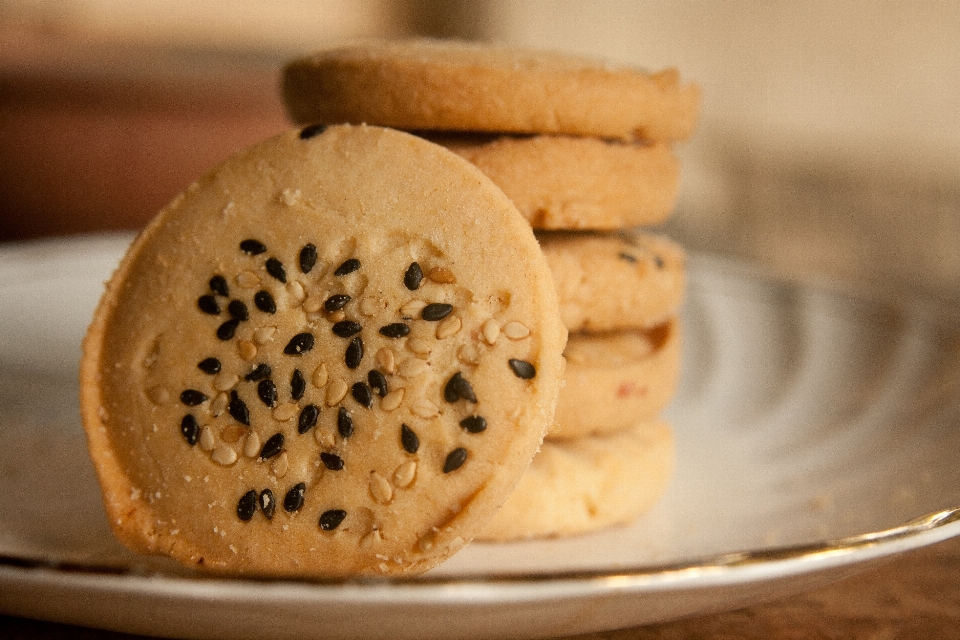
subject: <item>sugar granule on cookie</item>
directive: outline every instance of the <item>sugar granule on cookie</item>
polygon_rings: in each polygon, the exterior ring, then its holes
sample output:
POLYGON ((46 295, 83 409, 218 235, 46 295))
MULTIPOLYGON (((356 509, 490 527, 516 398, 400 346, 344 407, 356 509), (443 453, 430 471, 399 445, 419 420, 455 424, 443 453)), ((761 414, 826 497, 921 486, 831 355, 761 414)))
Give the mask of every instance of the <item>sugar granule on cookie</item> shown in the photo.
POLYGON ((81 412, 107 513, 117 538, 136 551, 167 554, 189 566, 230 574, 318 577, 413 574, 433 567, 474 538, 508 496, 540 444, 557 402, 566 335, 550 275, 532 232, 509 200, 476 168, 449 151, 411 135, 377 127, 343 125, 292 130, 235 155, 190 186, 140 233, 107 287, 85 340, 81 371, 81 412), (500 340, 487 340, 494 327, 511 327, 500 340))

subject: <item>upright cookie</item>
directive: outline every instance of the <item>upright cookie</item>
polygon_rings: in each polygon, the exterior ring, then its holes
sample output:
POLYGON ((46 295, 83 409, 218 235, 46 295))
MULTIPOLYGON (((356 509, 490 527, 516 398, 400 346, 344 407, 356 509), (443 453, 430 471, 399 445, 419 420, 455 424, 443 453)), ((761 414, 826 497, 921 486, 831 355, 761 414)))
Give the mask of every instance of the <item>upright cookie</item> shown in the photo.
POLYGON ((660 324, 676 315, 682 301, 685 285, 685 254, 678 245, 664 237, 651 234, 620 233, 616 234, 562 233, 538 233, 538 238, 554 279, 560 300, 562 320, 569 331, 601 332, 629 328, 645 328, 660 324))
POLYGON ((692 133, 698 114, 699 92, 695 86, 681 84, 675 69, 651 74, 639 69, 572 55, 452 41, 417 40, 394 42, 375 42, 327 49, 290 63, 284 70, 282 91, 291 119, 301 123, 363 122, 405 129, 469 131, 532 134, 557 134, 666 141, 685 139, 692 133))
POLYGON ((676 318, 647 329, 632 329, 596 334, 571 334, 564 353, 566 360, 563 388, 558 401, 554 426, 549 430, 548 439, 572 438, 624 429, 637 422, 655 420, 672 399, 679 378, 681 349, 679 322, 676 318))
POLYGON ((587 533, 607 527, 629 523, 651 507, 667 487, 674 465, 674 441, 671 427, 663 422, 649 422, 613 433, 574 439, 545 442, 515 491, 477 539, 487 541, 504 541, 531 538, 556 537, 587 533))
POLYGON ((560 384, 565 329, 559 323, 555 290, 531 229, 500 190, 464 159, 412 135, 374 127, 335 126, 284 133, 227 160, 181 194, 139 235, 108 286, 85 340, 81 372, 81 411, 110 521, 118 538, 137 551, 168 554, 188 565, 219 572, 255 575, 322 576, 410 574, 430 569, 468 542, 505 500, 536 451, 551 420, 560 384), (480 338, 489 324, 523 326, 523 338, 489 343, 480 338))
POLYGON ((626 143, 587 137, 559 136, 523 136, 445 135, 426 132, 425 137, 445 146, 470 161, 501 187, 535 229, 608 229, 659 224, 667 219, 675 204, 679 182, 679 161, 665 143, 626 143))

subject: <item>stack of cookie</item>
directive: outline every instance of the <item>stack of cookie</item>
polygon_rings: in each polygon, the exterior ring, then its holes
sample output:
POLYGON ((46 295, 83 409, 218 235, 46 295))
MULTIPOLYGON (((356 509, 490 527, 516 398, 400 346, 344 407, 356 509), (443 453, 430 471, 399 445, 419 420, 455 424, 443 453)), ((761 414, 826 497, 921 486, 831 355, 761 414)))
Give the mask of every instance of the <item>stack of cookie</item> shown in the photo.
MULTIPOLYGON (((302 124, 365 123, 412 131, 470 160, 498 185, 535 229, 559 294, 562 320, 569 332, 565 385, 559 399, 554 426, 519 486, 479 538, 497 540, 576 534, 630 521, 652 504, 665 488, 673 466, 672 430, 660 417, 675 389, 679 371, 680 335, 677 314, 684 288, 684 254, 677 244, 641 229, 664 222, 674 208, 680 168, 670 145, 691 135, 700 103, 697 87, 682 84, 673 69, 654 74, 567 55, 440 41, 357 44, 324 51, 287 65, 283 80, 284 98, 292 120, 302 124)), ((481 337, 489 343, 520 338, 510 326, 492 328, 481 337)))

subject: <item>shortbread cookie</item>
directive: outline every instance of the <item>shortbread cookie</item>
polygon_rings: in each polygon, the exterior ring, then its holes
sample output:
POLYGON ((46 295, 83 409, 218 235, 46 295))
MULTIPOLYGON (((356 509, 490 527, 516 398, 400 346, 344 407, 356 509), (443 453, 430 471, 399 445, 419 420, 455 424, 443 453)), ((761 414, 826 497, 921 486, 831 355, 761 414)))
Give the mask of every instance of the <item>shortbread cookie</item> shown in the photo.
POLYGON ((488 541, 505 541, 529 538, 556 537, 587 533, 611 526, 630 523, 652 506, 665 490, 674 467, 674 442, 671 426, 660 421, 638 424, 625 430, 603 435, 567 440, 547 441, 503 507, 476 539, 488 541))
POLYGON ((441 147, 405 133, 373 127, 338 126, 287 132, 234 156, 192 185, 157 217, 136 240, 109 284, 85 340, 81 374, 82 415, 115 535, 136 551, 168 554, 186 564, 218 572, 255 575, 323 576, 408 574, 427 570, 463 546, 493 515, 527 467, 551 421, 560 384, 565 331, 559 320, 556 294, 532 231, 503 193, 472 165, 441 147), (515 339, 483 340, 484 327, 506 326, 515 339))
POLYGON ((646 330, 637 329, 593 334, 571 334, 564 353, 566 359, 565 382, 558 401, 555 422, 547 438, 569 438, 624 429, 637 422, 656 419, 673 397, 678 382, 680 367, 680 326, 676 318, 646 330))
POLYGON ((688 138, 695 126, 699 105, 699 91, 695 85, 682 85, 674 69, 651 74, 635 68, 572 55, 463 42, 432 40, 409 41, 364 43, 327 49, 290 63, 284 70, 282 91, 288 111, 294 121, 302 123, 363 122, 405 129, 477 131, 505 133, 565 134, 624 139, 677 140, 688 138))
POLYGON ((425 137, 445 146, 476 165, 501 188, 536 229, 613 229, 661 223, 667 219, 675 204, 679 181, 679 161, 665 143, 625 143, 586 137, 560 136, 523 136, 441 135, 426 133, 425 137))
POLYGON ((563 322, 570 332, 584 331, 599 332, 629 328, 643 328, 658 325, 675 316, 682 301, 685 284, 685 254, 678 245, 664 237, 639 233, 597 234, 556 232, 537 234, 554 279, 559 296, 563 322))

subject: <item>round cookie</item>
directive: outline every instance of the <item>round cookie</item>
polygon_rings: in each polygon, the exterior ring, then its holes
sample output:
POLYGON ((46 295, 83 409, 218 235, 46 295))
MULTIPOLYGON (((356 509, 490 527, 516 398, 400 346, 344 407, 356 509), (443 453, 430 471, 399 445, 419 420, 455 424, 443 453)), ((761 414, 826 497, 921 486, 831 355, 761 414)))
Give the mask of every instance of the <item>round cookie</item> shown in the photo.
POLYGON ((446 147, 470 161, 501 187, 535 229, 608 229, 659 224, 667 219, 675 204, 679 182, 679 161, 665 143, 625 143, 586 137, 560 136, 525 136, 443 135, 426 132, 425 137, 446 147))
POLYGON ((533 538, 556 537, 587 533, 611 526, 629 523, 650 508, 665 490, 674 466, 674 441, 671 427, 665 422, 649 422, 613 433, 576 439, 545 442, 517 487, 502 508, 476 539, 484 541, 507 541, 533 538))
POLYGON ((136 551, 167 554, 190 566, 230 574, 304 576, 391 575, 424 572, 464 546, 493 515, 527 467, 551 421, 560 384, 565 330, 559 322, 555 290, 532 231, 503 193, 473 166, 441 147, 405 133, 373 127, 336 126, 283 133, 229 159, 180 194, 137 238, 109 283, 85 340, 81 371, 81 412, 111 525, 119 539, 136 551), (523 326, 525 337, 490 344, 480 339, 480 326, 523 326))
POLYGON ((685 255, 681 247, 664 237, 650 234, 621 234, 542 232, 537 236, 553 277, 559 295, 562 320, 569 331, 602 332, 627 328, 644 328, 660 324, 675 316, 682 301, 685 285, 685 255))
POLYGON ((597 334, 571 334, 564 353, 566 360, 563 388, 558 401, 555 422, 548 434, 549 439, 572 438, 624 429, 637 422, 655 419, 669 403, 676 389, 680 370, 680 326, 676 318, 651 328, 627 330, 597 334))
POLYGON ((573 55, 464 42, 435 40, 410 40, 363 43, 332 48, 289 63, 283 73, 282 92, 290 118, 299 123, 363 122, 405 129, 557 134, 668 141, 686 139, 692 132, 698 115, 699 91, 694 85, 682 85, 674 69, 651 74, 639 69, 573 55))

